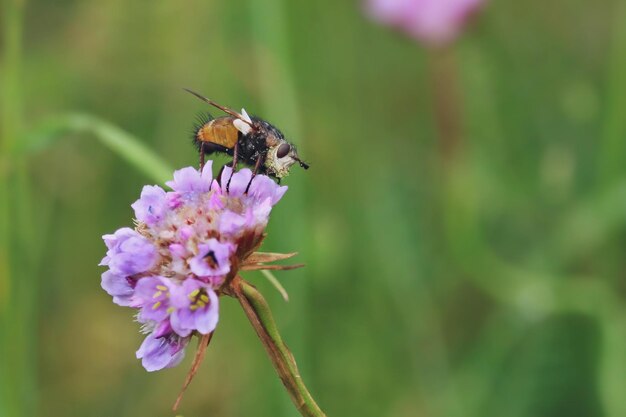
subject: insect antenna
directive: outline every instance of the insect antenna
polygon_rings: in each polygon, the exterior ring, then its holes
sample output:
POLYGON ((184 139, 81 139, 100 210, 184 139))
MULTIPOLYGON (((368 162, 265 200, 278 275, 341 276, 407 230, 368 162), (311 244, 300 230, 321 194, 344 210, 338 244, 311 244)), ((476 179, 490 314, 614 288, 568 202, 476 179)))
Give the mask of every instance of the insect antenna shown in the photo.
POLYGON ((303 169, 308 170, 310 166, 310 165, 306 163, 300 159, 298 158, 294 158, 299 164, 303 169))
POLYGON ((243 116, 243 115, 235 111, 224 106, 220 105, 212 100, 205 97, 187 88, 182 88, 186 91, 190 93, 195 96, 201 100, 206 102, 211 105, 236 118, 241 120, 247 124, 251 127, 254 126, 247 120, 250 119, 243 116))

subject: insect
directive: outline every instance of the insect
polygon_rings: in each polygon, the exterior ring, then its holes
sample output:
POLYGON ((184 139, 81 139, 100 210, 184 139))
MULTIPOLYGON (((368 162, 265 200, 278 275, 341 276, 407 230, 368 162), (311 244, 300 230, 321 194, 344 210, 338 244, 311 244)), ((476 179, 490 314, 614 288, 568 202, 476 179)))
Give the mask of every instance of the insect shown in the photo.
MULTIPOLYGON (((281 179, 288 175, 291 167, 297 162, 303 169, 308 169, 309 165, 301 160, 294 145, 286 141, 282 133, 267 121, 254 116, 250 117, 244 109, 239 113, 217 103, 190 90, 184 89, 202 100, 226 113, 228 115, 214 118, 208 113, 194 129, 194 142, 198 148, 200 155, 200 166, 204 165, 205 156, 214 153, 224 153, 233 157, 232 167, 234 172, 239 161, 253 167, 253 175, 246 189, 247 193, 254 176, 260 173, 276 178, 280 184, 281 179)), ((227 186, 227 192, 230 184, 230 177, 227 186)))

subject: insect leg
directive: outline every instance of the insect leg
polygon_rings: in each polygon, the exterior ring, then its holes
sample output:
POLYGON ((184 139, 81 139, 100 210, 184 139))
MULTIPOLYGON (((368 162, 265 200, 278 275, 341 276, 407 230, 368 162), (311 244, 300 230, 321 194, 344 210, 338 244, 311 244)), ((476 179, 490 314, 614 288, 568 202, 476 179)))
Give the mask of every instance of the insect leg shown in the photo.
POLYGON ((232 177, 235 171, 237 166, 238 152, 238 142, 234 145, 233 152, 233 156, 232 169, 231 174, 227 183, 226 188, 227 193, 229 192, 229 188, 232 177))
POLYGON ((204 167, 205 163, 205 152, 204 147, 202 144, 200 147, 200 171, 202 171, 204 167))
POLYGON ((251 178, 246 188, 245 193, 246 195, 248 192, 250 187, 253 180, 257 174, 262 164, 264 163, 265 159, 265 155, 260 155, 257 159, 251 178))

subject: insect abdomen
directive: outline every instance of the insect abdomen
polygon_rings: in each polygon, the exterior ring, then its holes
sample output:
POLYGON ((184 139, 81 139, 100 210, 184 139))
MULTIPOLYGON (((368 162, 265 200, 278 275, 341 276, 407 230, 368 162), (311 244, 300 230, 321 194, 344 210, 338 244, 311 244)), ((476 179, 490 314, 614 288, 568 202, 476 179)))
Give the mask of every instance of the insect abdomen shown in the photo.
POLYGON ((199 127, 196 132, 196 140, 204 145, 214 144, 227 149, 233 149, 238 140, 239 136, 239 132, 233 124, 233 118, 229 116, 225 117, 222 117, 208 121, 199 127))

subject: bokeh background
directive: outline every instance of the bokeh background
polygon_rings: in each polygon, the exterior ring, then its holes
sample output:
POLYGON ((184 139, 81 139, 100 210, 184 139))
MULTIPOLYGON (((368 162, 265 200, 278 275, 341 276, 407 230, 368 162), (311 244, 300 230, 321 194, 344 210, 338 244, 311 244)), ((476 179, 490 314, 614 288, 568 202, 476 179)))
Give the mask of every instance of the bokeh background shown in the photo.
MULTIPOLYGON (((142 338, 129 310, 116 306, 100 287, 102 235, 132 222, 131 205, 143 185, 163 182, 168 169, 197 164, 189 133, 197 113, 208 108, 181 89, 188 86, 234 108, 244 107, 281 127, 312 167, 307 173, 297 168, 285 182, 291 189, 272 214, 266 251, 298 251, 306 269, 277 274, 292 298, 286 304, 260 274, 245 275, 263 290, 312 393, 329 416, 390 417, 617 417, 626 415, 626 6, 623 1, 490 1, 455 44, 435 52, 411 38, 368 19, 360 2, 261 0, 237 1, 4 0, 1 7, 0 230, 0 416, 168 416, 192 355, 179 368, 148 374, 133 356, 142 338)), ((296 412, 236 301, 224 298, 217 334, 179 412, 185 416, 297 416, 296 412)))

